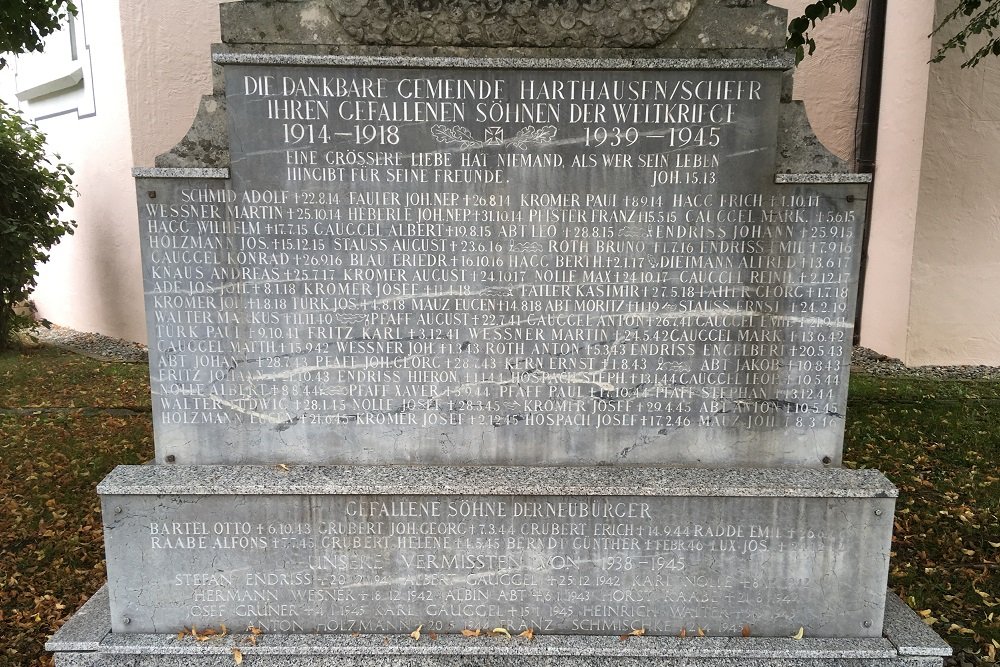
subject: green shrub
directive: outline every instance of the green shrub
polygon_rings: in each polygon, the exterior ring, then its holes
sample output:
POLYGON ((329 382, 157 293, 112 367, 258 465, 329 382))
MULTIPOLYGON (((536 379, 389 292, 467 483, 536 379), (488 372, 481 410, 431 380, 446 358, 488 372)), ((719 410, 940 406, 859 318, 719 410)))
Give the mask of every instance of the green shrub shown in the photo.
POLYGON ((16 315, 14 306, 28 297, 37 283, 37 264, 49 260, 48 250, 65 234, 72 234, 77 223, 61 220, 59 216, 64 206, 72 206, 75 192, 71 182, 72 168, 62 163, 53 163, 44 151, 44 137, 35 125, 26 121, 16 112, 0 102, 0 350, 10 345, 15 331, 35 324, 29 317, 16 315))

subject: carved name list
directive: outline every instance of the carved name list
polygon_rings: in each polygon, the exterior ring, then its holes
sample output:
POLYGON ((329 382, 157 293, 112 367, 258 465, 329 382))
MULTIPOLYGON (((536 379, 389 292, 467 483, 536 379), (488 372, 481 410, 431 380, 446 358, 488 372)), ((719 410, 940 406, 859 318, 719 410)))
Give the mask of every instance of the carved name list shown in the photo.
POLYGON ((232 141, 232 179, 158 183, 141 208, 158 454, 188 463, 259 462, 448 462, 458 457, 496 463, 637 462, 818 465, 839 461, 864 187, 773 184, 779 71, 428 69, 229 65, 226 74, 232 141))

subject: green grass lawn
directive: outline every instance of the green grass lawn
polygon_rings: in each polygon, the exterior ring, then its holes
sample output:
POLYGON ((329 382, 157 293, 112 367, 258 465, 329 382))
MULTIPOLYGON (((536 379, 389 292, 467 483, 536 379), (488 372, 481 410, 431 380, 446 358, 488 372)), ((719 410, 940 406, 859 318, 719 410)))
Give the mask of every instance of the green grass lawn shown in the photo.
MULTIPOLYGON (((138 464, 153 457, 147 371, 144 365, 105 363, 45 347, 34 351, 0 354, 0 635, 0 666, 51 665, 42 648, 45 639, 100 586, 104 578, 101 520, 95 486, 116 464, 138 464)), ((938 381, 854 376, 851 385, 845 456, 848 466, 881 469, 899 488, 890 585, 955 647, 982 664, 993 662, 993 650, 1000 651, 1000 471, 1000 382, 938 381)))
POLYGON ((901 490, 896 512, 890 584, 940 634, 958 650, 977 655, 979 663, 992 664, 1000 650, 1000 490, 1000 382, 948 381, 878 378, 856 375, 851 383, 845 444, 847 466, 881 469, 901 490))

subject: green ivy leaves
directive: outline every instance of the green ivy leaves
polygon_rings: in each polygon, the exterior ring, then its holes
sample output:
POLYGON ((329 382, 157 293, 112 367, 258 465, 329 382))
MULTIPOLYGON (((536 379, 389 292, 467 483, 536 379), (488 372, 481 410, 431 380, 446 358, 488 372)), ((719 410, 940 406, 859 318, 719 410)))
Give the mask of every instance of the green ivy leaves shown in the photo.
MULTIPOLYGON (((957 49, 966 54, 971 39, 978 36, 985 36, 986 40, 977 40, 978 45, 967 60, 962 64, 963 68, 975 67, 986 55, 1000 56, 1000 33, 1000 14, 1000 0, 957 0, 955 8, 944 16, 934 30, 934 35, 947 27, 957 28, 957 32, 941 44, 930 62, 939 62, 947 56, 949 51, 957 49)), ((820 0, 808 5, 801 16, 793 18, 789 24, 786 48, 795 52, 797 65, 807 55, 812 55, 816 49, 816 43, 809 33, 816 23, 839 11, 851 11, 856 5, 858 0, 820 0)))
POLYGON ((804 59, 808 46, 808 55, 812 55, 816 49, 816 41, 807 33, 810 29, 814 28, 817 22, 838 11, 851 11, 856 6, 857 0, 820 0, 806 6, 802 15, 791 20, 788 27, 789 35, 786 41, 786 48, 795 52, 797 64, 804 59))

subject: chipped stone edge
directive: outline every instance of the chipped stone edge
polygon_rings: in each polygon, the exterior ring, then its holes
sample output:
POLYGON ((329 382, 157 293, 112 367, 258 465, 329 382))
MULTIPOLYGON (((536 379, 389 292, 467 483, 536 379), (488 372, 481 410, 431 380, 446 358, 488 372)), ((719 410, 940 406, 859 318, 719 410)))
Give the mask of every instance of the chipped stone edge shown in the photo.
POLYGON ((952 655, 953 649, 920 619, 918 615, 892 591, 888 590, 885 603, 885 619, 883 627, 883 633, 902 655, 917 656, 937 656, 944 657, 952 655))
POLYGON ((132 169, 132 175, 136 178, 195 178, 218 179, 226 179, 230 178, 230 168, 187 168, 137 167, 132 169))
POLYGON ((645 57, 627 58, 521 57, 406 56, 400 55, 371 56, 367 55, 322 55, 279 53, 214 53, 212 57, 214 63, 222 65, 285 65, 431 67, 502 69, 689 69, 712 70, 786 70, 789 66, 787 59, 771 58, 649 58, 645 57))
POLYGON ((349 495, 391 494, 414 495, 620 496, 703 497, 879 498, 890 499, 898 497, 898 490, 877 470, 785 468, 743 469, 636 467, 423 466, 402 465, 394 466, 268 466, 164 465, 118 466, 97 486, 100 495, 297 495, 302 494, 349 495))
POLYGON ((775 184, 865 184, 870 183, 874 180, 872 174, 866 173, 817 173, 795 174, 779 174, 775 176, 775 184))
POLYGON ((102 641, 111 631, 109 592, 105 584, 94 595, 49 638, 44 647, 48 652, 83 651, 97 651, 102 641))

